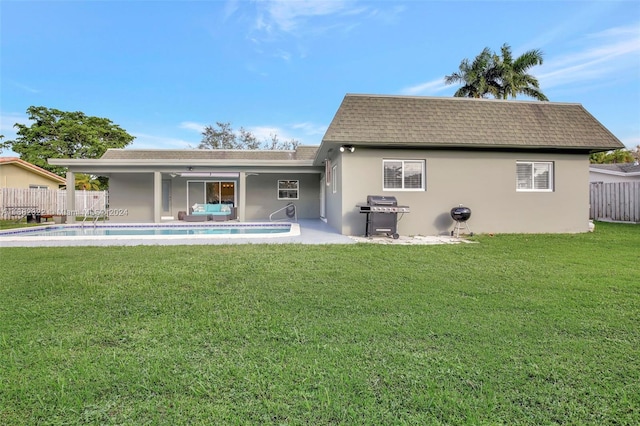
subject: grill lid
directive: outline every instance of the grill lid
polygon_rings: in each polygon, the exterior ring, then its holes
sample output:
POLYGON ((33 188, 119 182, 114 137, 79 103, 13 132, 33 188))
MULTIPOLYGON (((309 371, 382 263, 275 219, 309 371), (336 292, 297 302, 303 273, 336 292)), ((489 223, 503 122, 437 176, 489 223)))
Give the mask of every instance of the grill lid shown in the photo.
POLYGON ((392 196, 369 195, 367 198, 367 204, 373 206, 397 206, 397 201, 396 197, 392 196))
POLYGON ((459 207, 452 208, 450 213, 452 218, 457 221, 463 222, 468 220, 470 218, 471 214, 471 209, 466 207, 460 206, 459 207))

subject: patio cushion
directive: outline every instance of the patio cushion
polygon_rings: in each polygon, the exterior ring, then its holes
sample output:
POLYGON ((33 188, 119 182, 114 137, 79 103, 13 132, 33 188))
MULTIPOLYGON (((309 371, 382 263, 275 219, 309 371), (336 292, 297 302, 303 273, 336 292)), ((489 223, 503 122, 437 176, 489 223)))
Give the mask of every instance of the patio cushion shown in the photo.
POLYGON ((192 206, 192 215, 203 215, 226 216, 230 216, 231 212, 230 206, 226 204, 199 204, 197 203, 192 206))

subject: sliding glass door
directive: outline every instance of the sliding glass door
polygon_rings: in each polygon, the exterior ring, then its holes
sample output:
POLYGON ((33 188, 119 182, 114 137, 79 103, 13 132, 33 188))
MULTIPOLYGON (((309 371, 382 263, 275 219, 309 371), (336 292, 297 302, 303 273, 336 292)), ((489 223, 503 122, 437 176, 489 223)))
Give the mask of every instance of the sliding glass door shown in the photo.
POLYGON ((218 181, 214 182, 205 182, 206 188, 206 197, 207 203, 216 204, 220 203, 225 204, 235 205, 235 182, 218 181))
POLYGON ((188 206, 192 206, 197 203, 202 204, 206 203, 209 204, 228 204, 232 207, 236 207, 235 190, 236 183, 233 181, 188 181, 187 186, 188 206))

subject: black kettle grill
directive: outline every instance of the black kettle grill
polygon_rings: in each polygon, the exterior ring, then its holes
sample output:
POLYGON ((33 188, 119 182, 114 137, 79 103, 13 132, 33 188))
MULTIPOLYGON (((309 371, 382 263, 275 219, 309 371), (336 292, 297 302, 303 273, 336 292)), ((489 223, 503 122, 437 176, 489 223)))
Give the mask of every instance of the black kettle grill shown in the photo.
POLYGON ((451 209, 450 213, 456 224, 454 228, 451 232, 451 236, 459 237, 460 231, 464 226, 471 237, 473 236, 473 232, 471 232, 467 223, 468 220, 471 216, 471 209, 462 205, 458 207, 451 209))

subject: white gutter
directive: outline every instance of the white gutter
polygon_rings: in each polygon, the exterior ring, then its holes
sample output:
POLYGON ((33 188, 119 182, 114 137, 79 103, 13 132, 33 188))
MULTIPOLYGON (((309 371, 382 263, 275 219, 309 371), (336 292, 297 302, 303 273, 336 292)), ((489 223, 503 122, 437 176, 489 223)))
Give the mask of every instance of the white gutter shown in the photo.
POLYGON ((252 160, 230 159, 175 159, 173 160, 161 159, 144 160, 122 159, 55 159, 48 159, 48 164, 69 167, 81 167, 85 166, 92 167, 100 166, 115 167, 131 166, 144 167, 159 167, 157 166, 168 167, 182 166, 191 167, 244 167, 248 166, 299 167, 309 167, 313 166, 313 160, 252 160))

